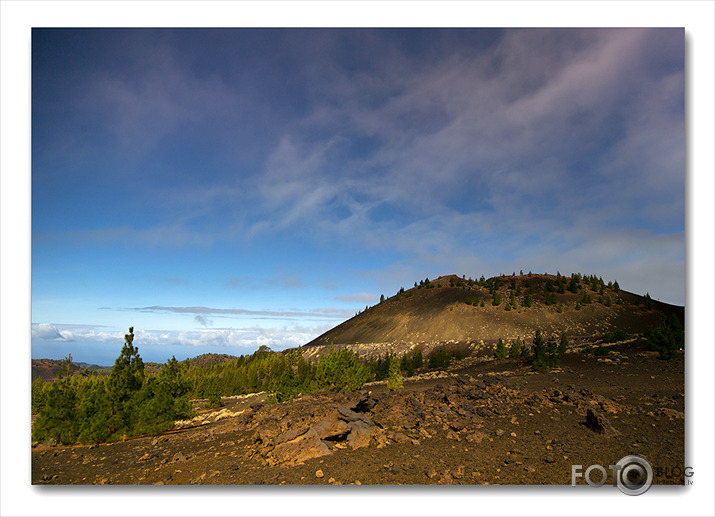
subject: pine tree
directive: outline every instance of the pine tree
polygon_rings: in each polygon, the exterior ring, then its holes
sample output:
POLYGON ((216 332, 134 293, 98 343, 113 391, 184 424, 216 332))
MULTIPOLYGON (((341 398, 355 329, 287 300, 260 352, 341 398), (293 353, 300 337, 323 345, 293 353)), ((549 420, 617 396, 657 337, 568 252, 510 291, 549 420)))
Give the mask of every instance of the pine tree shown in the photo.
POLYGON ((560 339, 558 350, 558 354, 561 355, 565 354, 568 346, 568 340, 566 335, 565 332, 562 332, 560 339))
POLYGON ((515 340, 517 341, 512 342, 509 348, 509 352, 508 353, 509 357, 519 357, 522 353, 522 345, 521 338, 519 337, 515 340))
POLYGON ((412 356, 412 365, 415 370, 423 366, 423 356, 421 346, 416 346, 413 351, 412 356))
POLYGON ((521 303, 522 303, 522 307, 531 307, 532 305, 532 300, 530 295, 528 291, 524 296, 521 303))
POLYGON ((507 353, 505 345, 501 337, 498 341, 494 354, 495 359, 503 359, 507 357, 507 353))
POLYGON ((549 367, 558 367, 560 364, 560 355, 558 352, 558 346, 554 338, 550 337, 547 343, 547 363, 549 367))
POLYGON ((544 340, 539 329, 537 330, 533 341, 532 354, 533 352, 532 365, 532 370, 542 373, 548 371, 548 364, 547 351, 544 340))
POLYGON ((144 365, 142 360, 138 353, 138 348, 133 346, 133 327, 129 327, 129 333, 125 335, 125 343, 121 351, 120 355, 116 360, 113 368, 108 380, 109 393, 115 405, 115 410, 121 410, 123 405, 127 403, 136 392, 141 388, 144 377, 144 365))
POLYGON ((652 299, 649 294, 650 293, 646 293, 644 303, 645 308, 648 310, 652 309, 653 307, 653 303, 652 299))
POLYGON ((411 364, 411 361, 408 355, 406 353, 402 355, 400 362, 400 369, 404 371, 406 371, 410 368, 411 364))
POLYGON ((399 363, 396 357, 394 357, 390 360, 389 371, 389 376, 387 385, 389 389, 397 389, 403 387, 403 379, 399 364, 399 363))
POLYGON ((77 394, 75 388, 64 381, 59 380, 52 383, 48 392, 45 406, 40 412, 32 428, 33 439, 37 441, 53 440, 59 443, 70 444, 76 441, 79 431, 79 425, 77 415, 77 394))

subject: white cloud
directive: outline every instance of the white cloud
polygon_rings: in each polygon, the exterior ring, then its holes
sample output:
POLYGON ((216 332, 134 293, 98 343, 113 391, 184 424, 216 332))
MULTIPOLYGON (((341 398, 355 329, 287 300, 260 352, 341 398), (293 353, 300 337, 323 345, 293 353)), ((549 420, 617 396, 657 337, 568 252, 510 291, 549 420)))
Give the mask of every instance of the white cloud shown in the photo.
POLYGON ((31 328, 31 336, 33 340, 52 341, 94 341, 104 343, 116 341, 118 339, 122 341, 124 334, 120 332, 110 332, 98 330, 102 326, 61 324, 41 323, 32 323, 31 328))
MULTIPOLYGON (((301 326, 287 326, 279 328, 265 328, 259 327, 202 329, 181 331, 177 330, 158 330, 134 328, 134 344, 140 348, 147 347, 204 347, 211 348, 219 347, 228 349, 226 353, 249 353, 263 345, 280 350, 304 345, 333 326, 328 324, 309 327, 301 326)), ((40 341, 72 341, 84 344, 105 345, 110 344, 120 348, 124 341, 124 332, 106 332, 98 331, 87 325, 67 326, 65 331, 60 332, 53 323, 32 324, 32 339, 40 341), (65 332, 70 338, 62 337, 65 332)), ((197 354, 203 353, 197 350, 197 354)))
POLYGON ((52 340, 59 340, 63 339, 63 337, 55 326, 49 323, 43 323, 37 324, 33 323, 31 329, 31 334, 33 339, 52 340))

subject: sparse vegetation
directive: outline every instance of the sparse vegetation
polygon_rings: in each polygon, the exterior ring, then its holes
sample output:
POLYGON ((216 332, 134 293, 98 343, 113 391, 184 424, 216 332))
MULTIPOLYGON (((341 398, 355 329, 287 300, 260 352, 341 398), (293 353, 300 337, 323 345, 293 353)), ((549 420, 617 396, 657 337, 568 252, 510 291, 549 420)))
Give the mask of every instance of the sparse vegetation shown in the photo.
POLYGON ((624 341, 627 337, 626 333, 621 330, 610 332, 604 333, 602 340, 604 344, 613 343, 621 341, 624 341))
POLYGON ((607 347, 601 345, 592 350, 593 355, 598 356, 602 356, 607 355, 611 352, 610 351, 607 347))

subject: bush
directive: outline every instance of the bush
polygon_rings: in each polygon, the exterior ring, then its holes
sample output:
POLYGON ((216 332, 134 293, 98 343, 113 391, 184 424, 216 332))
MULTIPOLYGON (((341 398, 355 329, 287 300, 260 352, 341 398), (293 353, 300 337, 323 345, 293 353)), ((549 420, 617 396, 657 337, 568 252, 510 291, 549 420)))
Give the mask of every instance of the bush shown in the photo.
POLYGON ((214 394, 209 395, 208 400, 204 407, 207 409, 212 409, 222 407, 226 406, 225 405, 222 400, 221 396, 217 393, 212 393, 214 394))
POLYGON ((501 337, 498 341, 494 354, 495 359, 503 359, 507 357, 507 351, 504 343, 501 337))
POLYGON ((360 361, 357 355, 345 348, 337 350, 331 346, 328 353, 319 360, 316 366, 315 379, 318 388, 326 388, 335 391, 345 390, 348 391, 354 391, 360 389, 369 378, 369 371, 360 361))
POLYGON ((603 336, 602 341, 607 344, 609 343, 613 343, 625 340, 627 336, 625 332, 621 330, 611 332, 606 332, 603 336))
POLYGON ((423 366, 423 359, 422 350, 421 346, 416 346, 412 353, 412 365, 415 370, 423 366))
POLYGON ((520 337, 510 345, 508 355, 510 357, 519 357, 522 353, 522 343, 520 337))
POLYGON ((449 366, 451 361, 451 355, 445 348, 440 348, 440 349, 432 353, 429 358, 428 363, 428 368, 445 368, 449 366))
POLYGON ((395 389, 403 387, 403 378, 401 373, 400 366, 396 357, 394 357, 390 360, 388 381, 387 385, 389 389, 395 389))
POLYGON ((593 351, 593 355, 598 356, 602 356, 607 355, 611 352, 608 348, 601 345, 601 346, 596 347, 593 351))
POLYGON ((522 305, 522 307, 531 307, 532 305, 532 300, 530 294, 527 292, 524 296, 521 303, 522 305))

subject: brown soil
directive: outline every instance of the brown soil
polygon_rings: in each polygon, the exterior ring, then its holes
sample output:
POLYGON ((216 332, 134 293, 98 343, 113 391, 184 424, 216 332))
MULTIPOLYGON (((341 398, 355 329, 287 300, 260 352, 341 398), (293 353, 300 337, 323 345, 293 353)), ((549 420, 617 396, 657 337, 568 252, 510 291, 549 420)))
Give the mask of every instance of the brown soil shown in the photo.
POLYGON ((479 362, 470 357, 453 365, 448 377, 407 380, 403 389, 389 391, 384 384, 371 384, 360 394, 321 393, 280 404, 261 403, 265 396, 225 399, 227 411, 239 413, 206 425, 171 432, 163 435, 92 446, 38 446, 32 449, 32 484, 366 484, 570 484, 572 464, 610 466, 627 454, 640 454, 650 461, 655 472, 654 484, 683 484, 684 450, 684 356, 665 362, 635 342, 614 344, 608 357, 600 358, 570 350, 562 359, 562 368, 543 374, 531 373, 524 359, 479 362), (331 453, 293 466, 275 461, 267 422, 272 421, 280 433, 289 434, 301 426, 312 425, 340 405, 369 403, 363 414, 374 426, 369 445, 354 449, 339 440, 322 442, 332 447, 331 453), (608 424, 603 433, 596 432, 585 425, 587 409, 593 409, 608 424))

